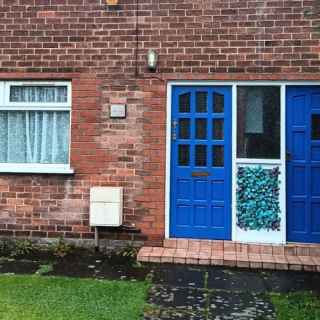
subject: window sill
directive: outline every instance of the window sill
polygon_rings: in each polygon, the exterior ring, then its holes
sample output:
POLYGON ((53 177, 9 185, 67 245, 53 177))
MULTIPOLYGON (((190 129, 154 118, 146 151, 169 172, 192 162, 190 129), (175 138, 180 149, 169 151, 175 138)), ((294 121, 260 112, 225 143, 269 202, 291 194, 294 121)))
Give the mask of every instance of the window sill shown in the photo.
POLYGON ((16 164, 0 163, 0 173, 20 173, 27 174, 25 173, 36 174, 74 174, 74 169, 67 165, 44 164, 16 164))

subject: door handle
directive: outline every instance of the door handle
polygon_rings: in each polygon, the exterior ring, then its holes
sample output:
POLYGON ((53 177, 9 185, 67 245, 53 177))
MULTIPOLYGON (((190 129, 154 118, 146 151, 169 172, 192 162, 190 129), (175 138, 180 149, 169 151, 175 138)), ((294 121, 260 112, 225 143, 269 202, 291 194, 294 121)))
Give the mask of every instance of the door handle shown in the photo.
POLYGON ((177 130, 178 122, 177 120, 173 120, 172 123, 172 140, 174 140, 174 142, 177 138, 177 130))
POLYGON ((286 152, 286 161, 291 161, 292 160, 292 156, 291 152, 287 151, 286 152))
POLYGON ((201 172, 192 172, 192 177, 206 177, 210 175, 210 173, 208 172, 203 171, 201 172))

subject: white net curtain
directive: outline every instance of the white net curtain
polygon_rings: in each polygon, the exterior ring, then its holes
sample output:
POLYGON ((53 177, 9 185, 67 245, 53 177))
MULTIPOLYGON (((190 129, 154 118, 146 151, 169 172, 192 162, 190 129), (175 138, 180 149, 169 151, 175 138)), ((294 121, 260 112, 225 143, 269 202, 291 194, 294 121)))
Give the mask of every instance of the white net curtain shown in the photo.
POLYGON ((26 86, 10 86, 10 102, 16 102, 39 103, 48 103, 57 102, 55 103, 67 102, 67 86, 26 86))
MULTIPOLYGON (((67 164, 69 161, 69 138, 70 116, 69 111, 22 111, 0 111, 0 162, 5 163, 30 163, 53 164, 67 164)), ((67 101, 67 87, 58 87, 12 86, 10 93, 10 102, 43 102, 44 104, 48 102, 54 102, 58 103, 67 101)))

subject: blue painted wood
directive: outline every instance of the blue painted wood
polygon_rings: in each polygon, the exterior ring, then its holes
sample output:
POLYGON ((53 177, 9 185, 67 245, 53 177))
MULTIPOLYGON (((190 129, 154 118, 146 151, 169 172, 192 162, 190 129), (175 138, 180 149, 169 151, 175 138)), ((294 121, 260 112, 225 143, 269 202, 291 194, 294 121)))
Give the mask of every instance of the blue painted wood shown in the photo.
POLYGON ((287 150, 291 155, 291 159, 287 159, 287 241, 316 243, 320 243, 320 139, 312 139, 312 116, 316 115, 320 115, 320 87, 299 87, 291 86, 287 88, 286 106, 287 110, 287 132, 286 136, 287 144, 287 150))
POLYGON ((172 122, 171 167, 170 224, 170 236, 205 239, 231 239, 231 122, 231 87, 193 87, 177 86, 173 88, 172 101, 172 122), (198 92, 207 93, 207 112, 197 112, 197 96, 198 92), (182 144, 190 149, 189 163, 183 166, 179 164, 179 148, 182 144), (224 136, 221 140, 214 139, 214 119, 220 119, 224 125, 224 136), (179 98, 185 94, 190 95, 190 112, 179 112, 179 98), (208 150, 205 157, 206 165, 197 166, 195 159, 199 145, 208 150), (224 148, 224 165, 219 167, 213 165, 214 157, 220 151, 214 149, 219 146, 224 148), (197 119, 205 119, 208 124, 204 131, 207 137, 203 137, 203 132, 196 139, 196 125, 197 119), (178 136, 183 122, 190 122, 190 139, 184 139, 189 136, 185 130, 182 136, 178 136), (223 98, 223 112, 217 112, 216 108, 223 98), (209 176, 195 176, 191 173, 198 173, 206 172, 209 176), (218 99, 216 107, 214 101, 218 99), (189 119, 185 121, 180 119, 189 119))

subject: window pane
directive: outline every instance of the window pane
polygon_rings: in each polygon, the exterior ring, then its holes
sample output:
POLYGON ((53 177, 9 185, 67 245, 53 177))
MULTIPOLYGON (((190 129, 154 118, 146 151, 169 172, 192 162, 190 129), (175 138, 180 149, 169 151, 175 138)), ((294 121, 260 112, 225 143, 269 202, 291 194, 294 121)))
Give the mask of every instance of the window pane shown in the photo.
POLYGON ((207 137, 207 119, 196 119, 196 139, 206 139, 207 137))
POLYGON ((237 154, 238 158, 280 159, 280 88, 273 86, 238 86, 237 113, 237 154))
POLYGON ((213 146, 212 149, 212 153, 213 161, 212 159, 213 167, 223 167, 224 165, 224 146, 219 146, 213 146))
POLYGON ((224 138, 224 119, 214 119, 213 122, 213 139, 216 140, 223 140, 224 138))
POLYGON ((186 93, 179 96, 179 112, 182 113, 189 113, 190 111, 190 93, 186 93))
POLYGON ((39 102, 47 103, 52 102, 56 103, 60 103, 67 102, 67 86, 10 86, 10 102, 30 102, 41 103, 39 102))
POLYGON ((179 145, 178 148, 178 165, 181 166, 189 166, 190 158, 190 146, 188 145, 179 145))
POLYGON ((214 102, 213 108, 213 112, 216 113, 223 113, 224 111, 224 96, 220 94, 216 93, 214 93, 213 96, 213 104, 214 102))
POLYGON ((320 114, 313 114, 312 117, 312 140, 320 140, 320 114))
POLYGON ((195 166, 206 166, 207 164, 207 146, 205 145, 196 145, 195 148, 195 166))
POLYGON ((179 139, 189 139, 190 137, 190 119, 179 119, 179 139))
POLYGON ((0 111, 0 162, 7 163, 44 163, 67 164, 69 161, 69 112, 24 111, 0 111))
POLYGON ((199 113, 203 113, 207 112, 207 92, 197 92, 196 95, 196 112, 199 113))

